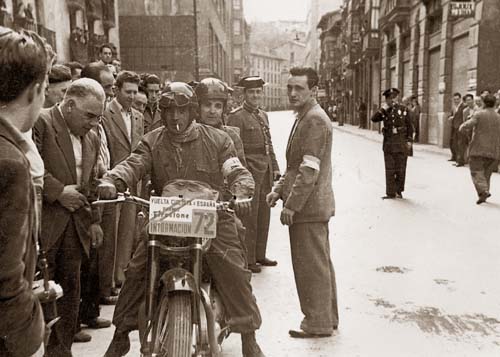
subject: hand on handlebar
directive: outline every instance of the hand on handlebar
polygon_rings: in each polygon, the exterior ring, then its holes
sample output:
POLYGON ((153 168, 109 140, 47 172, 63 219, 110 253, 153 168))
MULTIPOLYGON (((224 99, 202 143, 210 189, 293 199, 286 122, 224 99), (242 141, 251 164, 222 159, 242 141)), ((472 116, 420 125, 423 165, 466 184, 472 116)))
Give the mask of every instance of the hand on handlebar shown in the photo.
POLYGON ((237 215, 240 216, 245 216, 250 214, 251 212, 251 208, 252 198, 244 199, 240 199, 236 198, 234 201, 234 209, 237 215))
POLYGON ((107 182, 103 182, 101 181, 97 187, 96 191, 97 195, 100 199, 115 199, 117 196, 117 190, 114 184, 107 182))

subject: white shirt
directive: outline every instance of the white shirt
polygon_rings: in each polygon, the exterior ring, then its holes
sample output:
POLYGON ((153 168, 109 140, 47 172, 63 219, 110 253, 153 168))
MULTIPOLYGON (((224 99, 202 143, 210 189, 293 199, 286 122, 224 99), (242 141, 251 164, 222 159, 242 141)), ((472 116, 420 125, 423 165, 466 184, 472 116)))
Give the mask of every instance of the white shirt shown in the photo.
POLYGON ((127 131, 127 134, 130 142, 131 139, 132 123, 132 115, 131 110, 127 111, 126 111, 120 103, 119 103, 117 99, 116 101, 120 109, 121 114, 123 119, 124 120, 127 131))
POLYGON ((68 129, 72 144, 75 160, 76 171, 77 181, 77 185, 81 185, 82 171, 82 167, 83 163, 82 156, 82 143, 81 138, 78 137, 74 135, 73 135, 68 129))

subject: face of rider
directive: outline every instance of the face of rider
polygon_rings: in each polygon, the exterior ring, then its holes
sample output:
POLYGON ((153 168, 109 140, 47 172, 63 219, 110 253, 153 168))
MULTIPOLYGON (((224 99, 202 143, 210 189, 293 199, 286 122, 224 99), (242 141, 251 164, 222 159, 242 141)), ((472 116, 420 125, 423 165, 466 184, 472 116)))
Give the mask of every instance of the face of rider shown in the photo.
POLYGON ((206 99, 201 101, 200 106, 200 122, 203 124, 215 127, 218 127, 222 125, 222 118, 224 107, 224 101, 219 99, 206 99))
POLYGON ((170 132, 175 133, 182 133, 188 128, 191 123, 191 115, 189 105, 179 107, 174 105, 162 108, 161 116, 164 124, 170 132))

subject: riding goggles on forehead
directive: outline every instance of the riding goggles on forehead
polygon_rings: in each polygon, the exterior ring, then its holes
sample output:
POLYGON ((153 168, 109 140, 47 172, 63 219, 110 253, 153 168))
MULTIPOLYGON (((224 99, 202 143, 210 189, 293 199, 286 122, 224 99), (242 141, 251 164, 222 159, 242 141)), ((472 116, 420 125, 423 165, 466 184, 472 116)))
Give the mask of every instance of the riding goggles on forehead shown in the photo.
POLYGON ((163 94, 162 94, 159 101, 159 106, 162 107, 169 107, 173 106, 182 107, 189 105, 191 102, 191 97, 183 93, 173 92, 168 92, 163 94))

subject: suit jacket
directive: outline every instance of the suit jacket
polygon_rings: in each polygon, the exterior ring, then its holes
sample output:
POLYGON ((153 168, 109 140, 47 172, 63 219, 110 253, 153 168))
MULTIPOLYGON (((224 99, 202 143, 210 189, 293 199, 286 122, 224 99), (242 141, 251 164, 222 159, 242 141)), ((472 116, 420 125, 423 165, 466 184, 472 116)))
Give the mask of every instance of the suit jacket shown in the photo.
POLYGON ((33 183, 30 174, 30 165, 23 149, 24 139, 10 127, 4 119, 0 117, 0 322, 0 343, 14 356, 26 356, 34 354, 43 342, 44 326, 42 311, 39 303, 32 291, 32 286, 37 258, 36 249, 36 216, 35 209, 36 201, 33 183))
POLYGON ((466 107, 466 104, 463 102, 461 102, 458 107, 453 110, 452 113, 452 126, 454 129, 458 129, 463 122, 464 122, 463 111, 466 107))
POLYGON ((144 133, 143 115, 135 109, 131 108, 132 114, 131 130, 132 134, 130 140, 127 132, 126 125, 121 113, 120 106, 115 97, 108 105, 104 113, 103 125, 107 138, 110 155, 110 167, 112 168, 125 159, 136 149, 144 133))
POLYGON ((163 122, 161 118, 161 114, 159 108, 157 108, 154 112, 148 107, 147 106, 143 116, 144 118, 144 134, 145 134, 158 128, 162 126, 163 126, 163 122))
POLYGON ((495 112, 494 108, 487 108, 478 111, 473 114, 471 119, 468 120, 459 127, 460 132, 466 132, 471 129, 473 130, 472 137, 469 147, 469 155, 490 158, 497 160, 500 160, 500 115, 495 112))
POLYGON ((242 107, 236 109, 229 114, 227 120, 227 125, 239 128, 241 140, 243 143, 244 152, 248 167, 254 178, 256 184, 261 184, 265 178, 270 181, 270 187, 273 181, 273 171, 280 171, 275 155, 270 135, 268 118, 266 113, 259 109, 253 109, 245 103, 242 107), (269 176, 265 176, 267 171, 269 176))
POLYGON ((294 223, 313 222, 326 222, 334 215, 335 207, 332 185, 332 169, 331 162, 332 140, 332 125, 327 115, 315 99, 311 99, 298 114, 294 127, 291 132, 286 151, 287 167, 283 176, 273 190, 279 193, 285 207, 295 211, 294 223))
MULTIPOLYGON (((85 251, 88 255, 90 247, 90 237, 88 231, 91 224, 100 222, 98 210, 87 205, 72 213, 59 203, 58 198, 66 185, 73 185, 77 183, 75 157, 68 127, 58 108, 55 106, 41 111, 39 118, 34 127, 34 139, 45 165, 43 197, 42 232, 42 241, 47 251, 54 244, 63 233, 68 223, 73 220, 80 240, 85 251)), ((86 196, 89 200, 93 199, 96 184, 99 173, 99 163, 98 163, 100 143, 98 135, 92 129, 82 139, 82 175, 79 191, 86 196)))

